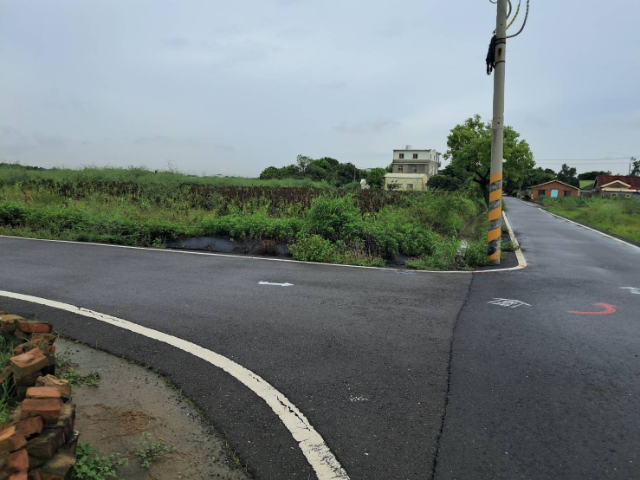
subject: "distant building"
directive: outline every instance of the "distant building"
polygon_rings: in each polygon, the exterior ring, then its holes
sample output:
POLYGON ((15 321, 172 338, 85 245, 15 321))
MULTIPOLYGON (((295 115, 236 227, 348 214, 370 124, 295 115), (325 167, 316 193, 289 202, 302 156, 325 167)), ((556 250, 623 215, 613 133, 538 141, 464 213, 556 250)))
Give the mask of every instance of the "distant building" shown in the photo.
POLYGON ((530 187, 531 189, 531 197, 533 200, 537 200, 541 197, 559 198, 566 197, 575 197, 579 196, 579 188, 555 179, 541 184, 530 187))
POLYGON ((640 198, 640 177, 634 176, 608 175, 599 175, 596 179, 594 186, 594 196, 599 196, 605 198, 640 198))
POLYGON ((595 189, 594 184, 595 186, 595 180, 579 180, 580 194, 581 197, 585 197, 587 198, 593 196, 595 189))
POLYGON ((440 153, 432 149, 414 149, 408 144, 405 149, 397 150, 393 151, 392 173, 385 175, 385 190, 390 184, 394 184, 399 189, 406 190, 411 189, 422 190, 426 189, 426 185, 428 178, 438 174, 438 169, 440 165, 440 153))
POLYGON ((384 181, 384 189, 386 190, 390 189, 407 190, 425 190, 429 176, 425 174, 413 174, 395 173, 385 174, 384 181))

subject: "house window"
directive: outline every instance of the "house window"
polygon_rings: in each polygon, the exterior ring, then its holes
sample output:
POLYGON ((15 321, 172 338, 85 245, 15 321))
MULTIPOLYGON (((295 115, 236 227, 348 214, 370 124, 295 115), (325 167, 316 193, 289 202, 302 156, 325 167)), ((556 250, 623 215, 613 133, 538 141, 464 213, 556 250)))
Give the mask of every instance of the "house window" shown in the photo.
POLYGON ((625 194, 625 198, 631 198, 631 194, 625 194))
POLYGON ((617 193, 613 193, 610 195, 613 199, 613 197, 617 197, 619 195, 617 193))
POLYGON ((399 159, 404 159, 404 153, 400 153, 399 155, 399 159))
POLYGON ((398 165, 397 169, 398 173, 403 173, 403 165, 398 165))
POLYGON ((538 191, 538 195, 541 196, 545 196, 546 194, 546 190, 544 189, 539 189, 538 191))
POLYGON ((412 184, 407 184, 407 189, 413 189, 414 187, 414 185, 412 184))
POLYGON ((565 190, 564 192, 564 196, 566 197, 570 197, 572 194, 571 190, 565 190))
POLYGON ((416 153, 413 154, 413 159, 417 159, 418 158, 418 154, 416 153))
POLYGON ((417 173, 417 165, 412 165, 410 167, 411 169, 411 173, 417 173))

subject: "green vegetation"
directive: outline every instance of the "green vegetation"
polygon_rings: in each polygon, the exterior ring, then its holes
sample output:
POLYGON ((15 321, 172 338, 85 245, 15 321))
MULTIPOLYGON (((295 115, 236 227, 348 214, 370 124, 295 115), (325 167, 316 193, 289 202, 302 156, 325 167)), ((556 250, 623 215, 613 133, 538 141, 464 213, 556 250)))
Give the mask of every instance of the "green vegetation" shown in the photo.
POLYGON ((147 432, 144 432, 141 439, 138 444, 138 446, 134 451, 135 456, 140 460, 142 469, 146 470, 150 469, 155 462, 161 459, 166 455, 175 452, 176 448, 173 444, 169 445, 160 440, 154 442, 150 440, 151 434, 147 432))
POLYGON ((86 386, 95 387, 99 386, 101 377, 99 372, 95 371, 91 371, 86 376, 82 376, 78 371, 74 369, 69 370, 58 374, 58 378, 69 381, 69 385, 73 387, 86 386))
POLYGON ((272 166, 265 169, 260 175, 260 179, 264 180, 285 179, 301 180, 305 179, 309 181, 320 182, 325 182, 331 186, 352 189, 359 188, 359 180, 365 176, 365 172, 359 169, 354 165, 350 163, 341 163, 337 160, 329 157, 325 157, 315 160, 306 156, 298 155, 296 163, 291 165, 279 168, 272 166))
POLYGON ((484 265, 484 222, 476 222, 485 209, 481 197, 472 189, 459 192, 437 192, 366 190, 349 190, 340 188, 240 186, 221 185, 171 172, 154 173, 138 169, 106 169, 103 175, 98 169, 72 170, 30 170, 25 167, 4 165, 0 170, 19 172, 12 177, 0 176, 0 234, 41 238, 99 242, 139 246, 162 246, 168 241, 192 237, 212 236, 261 241, 267 251, 274 251, 276 242, 287 244, 294 258, 301 260, 364 265, 383 265, 397 254, 408 256, 414 268, 469 269, 484 265), (470 248, 460 248, 463 237, 470 248))
POLYGON ((640 242, 640 201, 633 199, 613 199, 599 198, 570 197, 566 198, 544 198, 543 202, 549 211, 566 217, 596 228, 636 242, 640 242))
POLYGON ((329 187, 327 183, 313 181, 307 178, 261 179, 237 177, 211 177, 183 174, 172 168, 165 170, 150 170, 143 166, 124 168, 110 168, 88 167, 77 169, 53 168, 49 169, 0 162, 0 185, 13 185, 29 181, 48 181, 60 184, 74 184, 78 185, 96 183, 94 184, 115 183, 136 184, 150 189, 156 186, 158 191, 165 189, 171 190, 181 185, 196 185, 216 187, 247 187, 251 186, 274 187, 307 187, 312 186, 320 188, 329 187))
POLYGON ((77 457, 77 461, 74 467, 72 479, 77 480, 106 480, 114 478, 117 479, 116 469, 121 466, 127 463, 127 460, 122 458, 119 453, 115 453, 108 456, 101 456, 94 452, 91 444, 79 444, 76 451, 77 457))
MULTIPOLYGON (((433 176, 429 181, 429 187, 451 191, 474 186, 479 189, 487 205, 489 197, 492 131, 492 123, 484 123, 478 114, 452 129, 447 139, 448 150, 444 155, 444 159, 451 159, 451 164, 443 171, 444 180, 433 176)), ((530 147, 526 141, 519 139, 520 134, 507 125, 504 130, 504 192, 520 191, 526 183, 527 178, 533 170, 535 165, 530 147)))
MULTIPOLYGON (((0 425, 6 424, 9 422, 13 400, 14 385, 12 381, 5 381, 0 387, 0 425)), ((13 350, 15 346, 12 342, 7 341, 4 337, 0 335, 0 372, 9 364, 9 360, 13 355, 13 350)))

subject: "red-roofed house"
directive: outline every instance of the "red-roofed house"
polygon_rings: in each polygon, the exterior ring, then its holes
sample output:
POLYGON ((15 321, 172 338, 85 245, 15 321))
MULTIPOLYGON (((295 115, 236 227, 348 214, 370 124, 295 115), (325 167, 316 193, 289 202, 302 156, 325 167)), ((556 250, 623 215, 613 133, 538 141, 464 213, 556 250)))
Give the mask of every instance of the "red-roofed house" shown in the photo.
POLYGON ((541 197, 559 198, 568 197, 575 197, 579 196, 579 188, 555 179, 544 183, 530 187, 531 191, 531 197, 533 200, 537 200, 541 197))
POLYGON ((595 191, 595 195, 605 198, 640 198, 640 177, 636 176, 606 175, 599 175, 596 179, 594 186, 595 191))

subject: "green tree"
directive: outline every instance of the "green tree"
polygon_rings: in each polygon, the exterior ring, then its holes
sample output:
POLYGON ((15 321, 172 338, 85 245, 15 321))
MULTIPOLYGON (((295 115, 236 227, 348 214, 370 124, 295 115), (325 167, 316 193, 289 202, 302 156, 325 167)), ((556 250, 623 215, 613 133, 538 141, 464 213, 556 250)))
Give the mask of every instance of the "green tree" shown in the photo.
POLYGON ((596 180, 597 176, 602 175, 611 175, 611 171, 589 171, 591 172, 587 172, 579 174, 578 175, 578 180, 596 180))
POLYGON ((630 175, 635 176, 640 176, 640 160, 638 160, 634 157, 632 157, 631 160, 632 169, 630 175))
POLYGON ((354 164, 348 163, 339 164, 332 173, 330 180, 333 185, 337 187, 356 181, 360 181, 360 172, 354 164))
POLYGON ((436 175, 429 178, 427 182, 427 185, 430 189, 448 191, 454 191, 459 190, 462 186, 462 184, 458 178, 450 176, 444 175, 436 175))
POLYGON ((366 175, 366 179, 367 183, 372 187, 370 188, 378 189, 382 188, 384 184, 384 177, 386 173, 386 169, 382 168, 372 168, 366 175))
POLYGON ((579 181, 577 175, 577 171, 575 167, 570 167, 566 164, 563 164, 561 169, 558 173, 557 178, 561 181, 568 184, 575 186, 579 186, 579 181))
POLYGON ((309 164, 314 160, 312 158, 302 155, 298 155, 296 160, 298 168, 304 173, 309 164))
POLYGON ((540 167, 530 170, 524 185, 528 187, 538 185, 554 179, 557 177, 556 173, 551 169, 543 169, 540 167))
MULTIPOLYGON (((444 155, 444 159, 451 159, 451 165, 455 168, 467 172, 473 182, 477 183, 487 204, 489 199, 491 151, 492 128, 490 123, 484 123, 478 114, 472 118, 467 119, 464 123, 453 128, 447 139, 448 150, 444 155)), ((520 134, 511 127, 506 126, 504 132, 504 180, 520 188, 535 165, 532 153, 528 144, 525 140, 519 140, 520 134)))
POLYGON ((262 171, 259 177, 261 179, 267 180, 270 179, 276 179, 281 178, 280 175, 280 170, 274 166, 270 166, 262 171))

